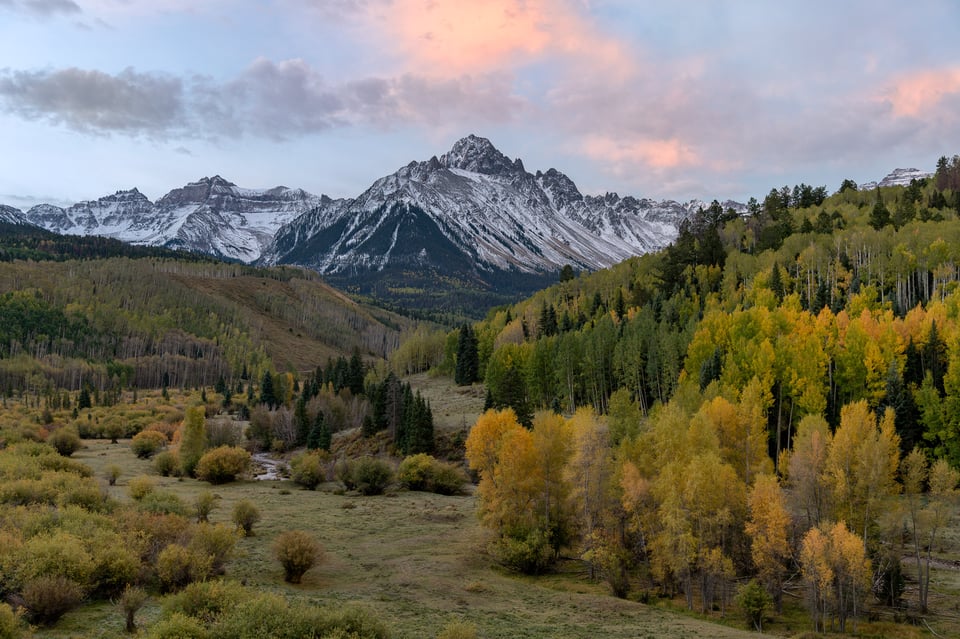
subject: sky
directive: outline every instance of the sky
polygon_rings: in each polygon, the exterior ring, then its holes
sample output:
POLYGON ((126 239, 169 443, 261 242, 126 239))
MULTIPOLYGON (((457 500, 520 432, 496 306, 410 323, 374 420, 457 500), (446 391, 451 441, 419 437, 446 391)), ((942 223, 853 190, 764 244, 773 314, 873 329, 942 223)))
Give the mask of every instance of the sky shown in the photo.
POLYGON ((509 158, 521 158, 528 171, 557 169, 569 175, 584 193, 677 199, 760 199, 774 187, 804 183, 836 190, 844 179, 876 181, 898 166, 932 170, 938 157, 960 153, 960 3, 955 0, 684 0, 0 0, 0 202, 23 209, 42 201, 63 205, 136 187, 153 200, 188 182, 217 174, 247 188, 296 187, 333 197, 352 197, 408 162, 442 155, 458 139, 472 133, 487 138, 509 158))

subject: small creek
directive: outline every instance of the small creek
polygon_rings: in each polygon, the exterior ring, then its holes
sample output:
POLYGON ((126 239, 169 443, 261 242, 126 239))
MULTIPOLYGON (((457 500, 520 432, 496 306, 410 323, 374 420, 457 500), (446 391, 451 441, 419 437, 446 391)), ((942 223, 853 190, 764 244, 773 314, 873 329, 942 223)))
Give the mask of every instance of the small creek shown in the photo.
POLYGON ((271 458, 267 453, 256 453, 251 456, 255 464, 260 467, 259 472, 254 475, 254 479, 259 481, 272 480, 285 480, 281 474, 280 469, 283 463, 271 458))

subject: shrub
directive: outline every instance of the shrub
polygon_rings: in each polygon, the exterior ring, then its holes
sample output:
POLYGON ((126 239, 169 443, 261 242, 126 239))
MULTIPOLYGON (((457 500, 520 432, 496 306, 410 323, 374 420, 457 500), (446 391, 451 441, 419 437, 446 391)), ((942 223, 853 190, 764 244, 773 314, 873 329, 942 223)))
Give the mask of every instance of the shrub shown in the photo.
POLYGON ((356 463, 350 460, 344 460, 337 463, 334 470, 336 479, 343 483, 346 490, 353 490, 356 488, 355 473, 355 469, 356 463))
POLYGON ((165 477, 178 474, 180 467, 179 457, 175 451, 166 450, 157 454, 154 458, 154 468, 160 475, 165 477))
POLYGON ((284 580, 295 584, 300 582, 304 573, 322 560, 324 553, 320 544, 307 532, 300 530, 291 530, 280 534, 276 539, 273 545, 274 554, 284 569, 284 580))
POLYGON ((736 599, 736 601, 742 612, 747 623, 759 632, 762 632, 762 623, 765 612, 770 606, 772 602, 771 598, 762 585, 755 580, 751 580, 739 589, 736 599))
POLYGON ((157 557, 156 567, 162 588, 166 591, 177 591, 192 582, 204 579, 209 575, 213 559, 209 555, 200 556, 177 544, 169 544, 157 557))
POLYGON ((99 595, 114 596, 136 579, 141 567, 140 557, 135 551, 126 545, 118 535, 109 534, 98 537, 91 545, 94 565, 90 580, 99 595))
POLYGON ((0 639, 18 639, 23 636, 23 629, 19 615, 6 603, 0 603, 0 639))
POLYGON ((81 602, 83 595, 82 588, 75 582, 63 576, 42 576, 31 580, 26 583, 21 593, 25 608, 29 611, 31 620, 42 625, 49 625, 55 623, 67 612, 75 607, 81 602))
POLYGON ((421 453, 405 458, 400 464, 397 475, 397 479, 400 484, 411 490, 432 492, 445 495, 451 495, 460 494, 467 479, 462 470, 455 465, 439 461, 427 454, 421 453))
POLYGON ((125 622, 125 631, 133 634, 136 630, 135 615, 145 603, 147 598, 146 592, 140 588, 127 585, 120 598, 118 604, 124 614, 125 622))
POLYGON ((293 457, 290 463, 291 473, 291 477, 294 482, 310 490, 313 490, 326 479, 324 467, 327 455, 320 452, 308 451, 293 457))
POLYGON ((74 429, 67 427, 61 427, 51 434, 47 439, 47 443, 53 447, 61 456, 68 457, 81 448, 82 444, 80 437, 74 429))
POLYGON ((181 498, 176 494, 170 491, 164 490, 154 490, 147 494, 139 503, 139 508, 145 512, 155 514, 170 514, 184 516, 187 514, 187 507, 181 498))
POLYGON ((131 449, 138 458, 146 459, 151 457, 165 448, 168 442, 166 435, 160 432, 152 430, 147 430, 136 434, 131 441, 131 449))
POLYGON ((238 502, 233 509, 232 520, 244 536, 253 536, 253 526, 262 518, 260 512, 251 501, 245 499, 238 502))
POLYGON ((246 603, 223 615, 211 629, 211 636, 216 639, 249 639, 307 637, 366 639, 386 639, 390 636, 386 626, 373 615, 363 609, 351 608, 326 609, 306 604, 291 604, 281 597, 273 594, 260 594, 246 603))
POLYGON ((553 552, 549 545, 547 536, 541 531, 536 529, 523 536, 510 536, 504 537, 495 542, 492 548, 493 554, 502 564, 511 569, 526 574, 540 574, 553 562, 553 552))
POLYGON ((142 501, 146 496, 154 491, 156 487, 156 483, 152 478, 145 475, 140 475, 131 479, 128 484, 128 495, 135 501, 142 501))
POLYGON ((207 639, 209 634, 200 621, 179 613, 175 613, 154 624, 146 635, 147 639, 207 639))
POLYGON ((224 524, 210 524, 204 523, 196 526, 191 539, 187 547, 190 552, 198 556, 209 556, 211 561, 209 574, 222 574, 226 562, 232 553, 237 541, 237 535, 234 530, 224 524))
POLYGON ((195 406, 187 409, 180 431, 180 439, 179 456, 182 474, 193 477, 197 464, 207 448, 207 438, 205 420, 205 410, 203 406, 195 406))
POLYGON ((239 475, 246 471, 250 464, 251 456, 249 452, 237 447, 227 446, 222 446, 204 453, 195 467, 195 473, 198 478, 213 484, 219 484, 231 482, 239 475))
POLYGON ((209 516, 215 508, 217 498, 210 490, 205 490, 198 494, 195 499, 193 505, 193 510, 198 523, 209 521, 209 516))
POLYGON ((475 625, 471 623, 460 621, 455 621, 447 624, 437 635, 437 639, 477 639, 477 630, 475 625))
POLYGON ((393 480, 393 470, 389 463, 381 459, 370 457, 364 457, 357 461, 353 469, 353 477, 356 488, 362 495, 377 495, 382 494, 393 480))
POLYGON ((431 456, 424 453, 420 453, 405 458, 401 463, 398 469, 397 476, 397 481, 403 486, 411 490, 417 491, 426 490, 429 482, 432 476, 432 467, 436 460, 431 456))
POLYGON ((123 470, 117 465, 109 465, 105 470, 104 475, 108 482, 109 486, 114 486, 117 480, 120 476, 123 470))
POLYGON ((251 598, 251 594, 238 583, 233 581, 214 580, 203 582, 198 582, 187 585, 182 591, 167 598, 163 607, 165 612, 169 614, 179 613, 209 624, 213 622, 225 613, 232 610, 245 601, 251 598))
POLYGON ((20 583, 26 583, 41 577, 58 576, 66 578, 77 584, 88 584, 94 569, 94 562, 82 539, 72 534, 62 531, 34 536, 24 543, 18 560, 17 575, 20 583))

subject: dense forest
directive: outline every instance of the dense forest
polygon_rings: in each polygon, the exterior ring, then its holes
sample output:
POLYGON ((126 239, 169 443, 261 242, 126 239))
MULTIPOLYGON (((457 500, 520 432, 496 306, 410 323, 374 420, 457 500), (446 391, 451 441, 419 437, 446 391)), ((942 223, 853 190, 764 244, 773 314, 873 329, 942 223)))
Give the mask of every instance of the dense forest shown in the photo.
POLYGON ((690 607, 727 606, 733 580, 752 575, 779 610, 788 573, 804 581, 815 628, 840 627, 859 616, 870 592, 879 600, 900 606, 903 587, 900 557, 913 555, 921 578, 915 606, 926 611, 931 546, 944 524, 944 507, 955 496, 960 450, 960 158, 942 159, 934 178, 864 192, 848 179, 829 197, 825 187, 776 188, 741 217, 715 203, 682 225, 677 242, 660 253, 634 258, 603 272, 569 278, 517 305, 493 310, 483 322, 445 334, 422 332, 394 353, 393 365, 408 372, 429 367, 462 383, 485 382, 489 412, 473 427, 466 456, 480 477, 480 509, 484 521, 498 534, 491 551, 506 564, 528 572, 544 570, 566 549, 575 551, 621 595, 640 574, 665 592, 684 592, 690 607), (889 501, 901 491, 908 500, 889 501))
POLYGON ((358 351, 369 357, 383 357, 393 349, 413 322, 381 309, 359 304, 326 285, 312 272, 290 268, 256 269, 244 265, 185 259, 179 256, 51 261, 18 260, 0 264, 0 390, 4 395, 49 393, 56 388, 76 391, 85 386, 102 390, 108 389, 212 386, 221 377, 233 385, 241 376, 259 379, 264 370, 307 371, 330 358, 358 351))

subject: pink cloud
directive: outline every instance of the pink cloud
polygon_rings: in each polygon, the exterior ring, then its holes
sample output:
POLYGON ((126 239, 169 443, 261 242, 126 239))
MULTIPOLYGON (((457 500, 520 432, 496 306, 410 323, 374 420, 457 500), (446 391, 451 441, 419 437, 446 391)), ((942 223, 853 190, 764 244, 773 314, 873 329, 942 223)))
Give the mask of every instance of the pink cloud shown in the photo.
POLYGON ((389 5, 375 10, 386 37, 418 72, 436 75, 456 75, 501 70, 557 56, 602 64, 612 73, 629 63, 629 57, 622 43, 600 32, 585 13, 581 4, 565 0, 489 0, 466 2, 459 0, 397 0, 389 5))
POLYGON ((587 156, 610 164, 616 173, 623 173, 631 164, 653 169, 672 169, 699 165, 701 160, 697 152, 690 146, 677 138, 661 139, 616 139, 609 137, 593 135, 585 138, 582 144, 582 150, 587 156))
POLYGON ((887 90, 881 99, 890 103, 894 115, 900 117, 916 117, 921 116, 938 106, 945 97, 960 93, 960 67, 955 67, 910 74, 897 80, 892 87, 887 90))

